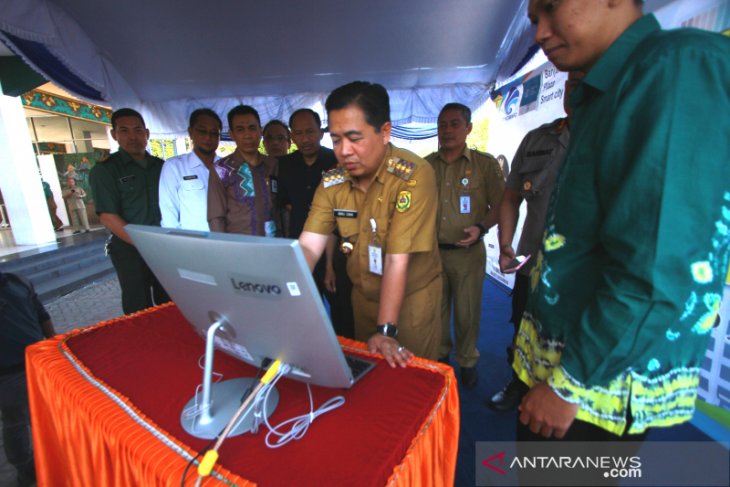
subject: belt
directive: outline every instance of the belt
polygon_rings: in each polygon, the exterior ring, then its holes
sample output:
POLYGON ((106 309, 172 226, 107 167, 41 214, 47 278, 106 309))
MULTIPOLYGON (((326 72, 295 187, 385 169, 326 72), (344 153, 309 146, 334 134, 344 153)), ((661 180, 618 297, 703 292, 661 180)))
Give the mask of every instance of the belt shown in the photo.
POLYGON ((475 242, 468 246, 461 246, 454 244, 445 244, 439 243, 437 247, 441 250, 448 250, 467 249, 472 247, 477 244, 481 242, 481 239, 477 239, 475 242))

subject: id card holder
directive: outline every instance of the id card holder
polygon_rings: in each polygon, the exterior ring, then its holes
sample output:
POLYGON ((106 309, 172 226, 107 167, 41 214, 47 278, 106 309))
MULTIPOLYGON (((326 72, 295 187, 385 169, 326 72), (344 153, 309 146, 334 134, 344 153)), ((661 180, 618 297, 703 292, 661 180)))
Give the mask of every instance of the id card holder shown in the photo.
POLYGON ((471 200, 470 195, 461 195, 460 198, 460 213, 463 214, 470 214, 471 210, 471 200))
POLYGON ((275 221, 271 220, 264 222, 264 226, 265 236, 268 237, 275 237, 276 235, 276 226, 275 221))
POLYGON ((382 254, 382 248, 372 244, 368 246, 369 264, 369 271, 374 274, 382 276, 383 275, 382 254))
POLYGON ((368 253, 369 271, 374 274, 382 276, 383 272, 382 247, 378 246, 377 243, 376 233, 377 227, 375 219, 371 218, 370 222, 372 230, 372 242, 368 247, 368 253))

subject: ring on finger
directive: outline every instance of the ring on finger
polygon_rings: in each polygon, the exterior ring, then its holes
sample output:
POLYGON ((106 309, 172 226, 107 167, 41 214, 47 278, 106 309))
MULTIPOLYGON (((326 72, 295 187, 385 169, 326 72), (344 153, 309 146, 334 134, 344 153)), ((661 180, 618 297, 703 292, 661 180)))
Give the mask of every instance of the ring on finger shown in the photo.
POLYGON ((399 346, 397 350, 400 354, 401 353, 406 349, 402 346, 399 346))

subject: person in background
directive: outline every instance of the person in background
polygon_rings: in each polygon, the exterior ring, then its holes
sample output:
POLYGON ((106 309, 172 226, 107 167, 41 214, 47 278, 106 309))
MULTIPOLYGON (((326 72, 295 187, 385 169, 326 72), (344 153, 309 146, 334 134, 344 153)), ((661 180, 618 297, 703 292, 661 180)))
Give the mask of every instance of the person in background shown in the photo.
MULTIPOLYGON (((308 215, 315 192, 320 184, 323 173, 333 168, 338 164, 333 150, 321 146, 321 141, 324 134, 319 114, 311 109, 304 108, 295 111, 291 116, 289 122, 294 142, 298 149, 291 154, 279 159, 279 199, 281 207, 284 211, 284 235, 289 238, 299 238, 308 215)), ((313 272, 314 279, 321 294, 325 295, 330 306, 333 326, 337 335, 354 338, 354 322, 350 295, 353 286, 346 274, 346 257, 336 249, 340 243, 333 234, 324 255, 318 262, 313 272)))
POLYGON ((211 109, 201 108, 192 112, 189 121, 188 133, 192 142, 193 150, 189 153, 168 159, 162 167, 159 188, 159 202, 162 227, 206 231, 210 230, 207 219, 207 194, 210 169, 219 158, 216 152, 219 144, 222 125, 220 117, 211 109))
POLYGON ((119 150, 94 166, 88 176, 96 207, 101 222, 112 234, 107 248, 119 280, 122 296, 122 308, 126 315, 170 300, 166 292, 135 247, 124 227, 129 223, 144 225, 159 226, 161 219, 159 204, 159 181, 163 161, 149 154, 146 150, 149 132, 141 115, 133 109, 121 108, 112 114, 112 137, 119 143, 119 150))
MULTIPOLYGON (((513 160, 512 172, 507 179, 505 192, 499 207, 499 234, 500 254, 499 261, 501 272, 514 273, 509 267, 517 255, 531 258, 515 274, 515 282, 512 294, 512 310, 511 321, 515 330, 512 343, 508 348, 508 361, 510 368, 513 361, 514 342, 527 299, 529 274, 534 265, 542 240, 548 203, 569 144, 569 119, 571 111, 568 101, 573 90, 582 77, 582 73, 575 71, 570 73, 565 85, 563 104, 567 117, 560 118, 531 131, 526 135, 517 150, 513 160), (526 214, 516 254, 512 246, 519 215, 519 209, 524 199, 527 207, 526 214)), ((512 379, 505 388, 492 396, 486 403, 489 408, 500 412, 516 409, 528 388, 513 374, 512 379)))
POLYGON ((46 198, 47 205, 52 224, 55 231, 59 231, 63 229, 63 223, 57 215, 57 205, 54 198, 53 193, 50 187, 49 183, 42 180, 42 184, 45 198, 46 198))
POLYGON ((467 147, 466 140, 472 129, 471 110, 465 105, 458 103, 448 103, 442 109, 438 118, 438 132, 439 150, 425 157, 434 169, 438 190, 438 209, 437 214, 438 244, 442 265, 443 292, 441 303, 442 336, 439 351, 439 361, 448 362, 451 349, 455 349, 455 361, 460 365, 462 386, 473 389, 477 384, 478 378, 476 365, 480 355, 476 347, 480 328, 482 294, 486 263, 486 249, 483 243, 483 236, 497 221, 497 207, 504 189, 504 179, 498 163, 492 156, 467 147), (451 340, 452 313, 453 313, 455 344, 451 340))
POLYGON ((80 187, 76 186, 76 180, 73 178, 67 178, 67 188, 62 191, 62 196, 67 205, 71 219, 73 234, 80 234, 83 227, 85 233, 90 233, 90 228, 86 208, 83 198, 86 198, 86 192, 80 187))
POLYGON ((278 192, 278 161, 273 157, 265 156, 258 151, 261 138, 261 126, 258 112, 252 106, 238 105, 228 112, 228 120, 231 136, 236 144, 236 150, 230 155, 215 162, 209 177, 207 218, 211 231, 273 237, 280 235, 279 217, 276 196, 278 192))
POLYGON ((275 119, 270 121, 264 126, 263 133, 263 143, 267 155, 273 157, 280 158, 288 154, 292 141, 290 131, 286 124, 280 120, 275 119))
POLYGON ((35 470, 30 418, 27 382, 25 364, 25 348, 32 344, 55 335, 55 331, 50 316, 40 301, 30 281, 18 275, 0 272, 0 410, 2 421, 3 445, 8 461, 16 468, 18 484, 23 487, 35 485, 35 470))

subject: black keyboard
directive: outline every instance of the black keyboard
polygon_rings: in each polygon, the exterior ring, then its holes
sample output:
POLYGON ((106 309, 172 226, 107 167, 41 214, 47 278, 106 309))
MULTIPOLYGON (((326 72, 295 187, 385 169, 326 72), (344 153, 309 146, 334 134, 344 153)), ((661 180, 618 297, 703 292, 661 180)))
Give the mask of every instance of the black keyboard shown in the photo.
POLYGON ((356 381, 376 365, 375 363, 361 358, 346 354, 345 353, 345 357, 347 364, 351 370, 354 381, 356 381))

